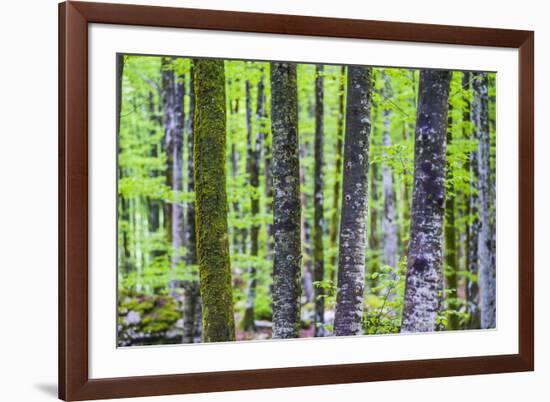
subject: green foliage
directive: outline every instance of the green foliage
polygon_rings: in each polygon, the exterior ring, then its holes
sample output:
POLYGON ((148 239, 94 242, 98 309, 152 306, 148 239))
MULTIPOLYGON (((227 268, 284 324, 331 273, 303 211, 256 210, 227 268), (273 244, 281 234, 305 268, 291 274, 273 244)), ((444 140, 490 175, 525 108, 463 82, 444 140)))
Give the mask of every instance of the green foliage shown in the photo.
MULTIPOLYGON (((118 232, 119 335, 134 334, 124 342, 140 343, 146 339, 159 339, 175 329, 175 323, 181 316, 178 296, 165 295, 172 281, 198 280, 198 265, 187 262, 188 244, 174 250, 171 244, 170 206, 183 205, 185 216, 198 195, 188 189, 187 165, 194 160, 188 138, 190 125, 188 108, 191 101, 191 58, 172 58, 169 63, 162 63, 162 57, 124 56, 124 63, 118 146, 118 232), (169 181, 163 106, 162 69, 173 71, 179 82, 184 84, 183 181, 182 191, 174 191, 169 181), (124 322, 131 310, 140 316, 139 323, 128 325, 124 322), (178 264, 173 266, 172 262, 177 255, 178 264)), ((419 70, 400 68, 373 68, 374 83, 370 153, 368 243, 366 254, 367 273, 363 323, 365 334, 399 333, 402 314, 414 171, 414 146, 419 70), (393 220, 398 228, 398 267, 390 267, 382 265, 384 196, 382 178, 382 167, 389 168, 392 174, 396 215, 393 220), (391 146, 383 146, 384 111, 390 111, 389 131, 391 146), (385 95, 384 76, 388 79, 391 96, 385 95)), ((249 268, 255 267, 257 283, 254 310, 256 320, 270 321, 272 317, 272 250, 268 251, 268 227, 273 224, 266 160, 271 157, 271 109, 270 62, 227 60, 223 62, 225 73, 225 100, 216 99, 225 109, 225 179, 228 208, 227 215, 234 306, 237 314, 243 314, 250 279, 249 268), (255 148, 261 145, 260 184, 257 188, 250 185, 249 150, 255 148), (250 234, 253 227, 259 227, 259 256, 251 256, 250 234), (258 84, 263 80, 266 117, 257 115, 258 84), (259 200, 260 212, 254 216, 250 213, 252 200, 259 200), (256 132, 262 132, 261 144, 256 143, 256 132), (247 83, 250 116, 247 120, 247 83)), ((323 325, 330 334, 333 330, 331 315, 335 310, 338 260, 338 244, 330 239, 330 232, 338 233, 338 221, 333 229, 333 216, 340 216, 342 193, 336 197, 335 185, 342 182, 341 160, 337 160, 338 126, 346 120, 339 112, 339 98, 342 92, 346 94, 346 72, 342 73, 340 66, 324 65, 324 154, 323 173, 324 187, 323 236, 325 273, 323 281, 305 284, 323 289, 327 322, 323 325)), ((463 73, 454 72, 449 95, 451 140, 447 145, 447 196, 455 201, 455 229, 462 236, 478 216, 467 209, 469 196, 476 193, 477 177, 470 167, 471 158, 479 146, 469 117, 472 89, 463 82, 463 73)), ((313 204, 315 105, 314 88, 316 69, 314 64, 298 64, 297 70, 302 210, 302 222, 313 228, 313 204)), ((461 236, 458 242, 457 290, 446 289, 441 295, 444 302, 437 321, 441 329, 445 329, 449 316, 457 314, 462 328, 469 319, 463 294, 466 283, 477 283, 478 277, 466 270, 466 247, 461 236)), ((496 165, 496 74, 489 75, 489 110, 492 176, 496 165)), ((311 329, 313 304, 312 300, 302 300, 304 330, 311 329)), ((311 246, 303 233, 303 266, 313 261, 311 246)), ((203 122, 202 130, 211 131, 210 122, 203 122)))
POLYGON ((381 334, 398 333, 401 325, 401 317, 403 305, 406 265, 406 259, 402 258, 398 263, 398 267, 383 266, 377 271, 370 274, 368 279, 372 280, 376 280, 377 285, 371 288, 371 292, 366 298, 365 313, 363 319, 363 326, 366 334, 381 334))

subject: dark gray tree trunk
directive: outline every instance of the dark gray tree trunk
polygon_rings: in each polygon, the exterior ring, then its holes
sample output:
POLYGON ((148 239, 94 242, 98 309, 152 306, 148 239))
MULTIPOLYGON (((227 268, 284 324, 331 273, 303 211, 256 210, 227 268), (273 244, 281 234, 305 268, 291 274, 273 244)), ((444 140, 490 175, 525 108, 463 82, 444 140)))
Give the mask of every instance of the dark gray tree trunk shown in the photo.
MULTIPOLYGON (((324 248, 323 244, 324 226, 324 202, 323 189, 324 183, 323 174, 324 158, 323 154, 324 130, 323 120, 324 116, 324 103, 323 96, 324 92, 323 65, 316 65, 315 93, 315 129, 314 152, 314 222, 313 230, 314 246, 314 281, 320 284, 324 279, 324 248)), ((315 302, 314 335, 318 337, 325 336, 324 317, 325 292, 323 287, 318 285, 314 287, 315 302)))
POLYGON ((207 342, 233 341, 235 337, 231 273, 228 234, 226 180, 226 110, 224 62, 219 60, 194 59, 195 114, 194 119, 194 163, 195 173, 194 178, 196 201, 196 218, 197 252, 200 280, 200 291, 202 302, 203 340, 207 342))
POLYGON ((443 245, 443 228, 445 193, 446 143, 447 127, 448 100, 451 72, 435 70, 421 70, 420 77, 415 142, 415 151, 413 197, 410 234, 403 313, 401 332, 429 332, 437 329, 437 320, 441 304, 441 293, 443 289, 443 259, 442 255, 443 245))
POLYGON ((473 83, 474 101, 473 116, 474 127, 478 141, 478 189, 479 205, 480 227, 478 241, 479 265, 479 285, 481 298, 480 302, 481 314, 480 318, 481 328, 496 328, 496 270, 493 250, 492 201, 492 195, 490 159, 490 141, 488 111, 488 77, 486 73, 476 73, 473 83))
POLYGON ((371 128, 371 106, 372 72, 370 68, 359 66, 348 66, 348 73, 346 127, 345 131, 342 211, 340 227, 339 252, 338 287, 334 327, 334 332, 336 336, 355 335, 362 334, 363 304, 365 265, 365 253, 367 237, 368 181, 368 173, 369 139, 371 128))
MULTIPOLYGON (((468 159, 467 169, 469 172, 470 181, 469 188, 469 195, 467 203, 467 215, 469 219, 466 227, 467 231, 466 237, 467 241, 466 268, 469 274, 466 278, 466 289, 467 311, 469 315, 468 327, 472 329, 480 329, 479 290, 478 279, 479 271, 478 241, 479 231, 478 201, 477 188, 478 184, 477 177, 478 172, 477 151, 472 151, 468 159)), ((470 103, 469 97, 464 97, 465 104, 463 118, 464 122, 472 122, 471 107, 477 105, 470 103)), ((467 72, 463 74, 462 87, 468 91, 471 91, 471 80, 473 75, 467 72)), ((475 132, 472 134, 465 134, 465 136, 475 140, 475 132)))
POLYGON ((300 230, 301 208, 300 201, 298 119, 296 69, 296 64, 273 62, 271 66, 271 100, 272 122, 272 173, 274 192, 273 206, 275 243, 274 248, 273 295, 273 338, 294 338, 298 336, 300 324, 300 288, 301 252, 300 230))
MULTIPOLYGON (((266 116, 265 109, 265 96, 263 71, 257 87, 257 102, 256 111, 257 129, 255 136, 254 147, 250 149, 249 160, 249 175, 250 185, 253 189, 251 199, 251 216, 253 220, 259 214, 260 210, 259 190, 260 184, 260 167, 263 141, 265 134, 262 124, 266 116)), ((247 297, 243 322, 243 330, 248 331, 255 330, 255 318, 254 314, 257 280, 257 269, 252 263, 249 267, 249 282, 247 292, 247 297)), ((251 241, 250 254, 253 258, 257 258, 259 254, 259 240, 260 226, 257 222, 253 222, 250 233, 251 237, 251 241)))
MULTIPOLYGON (((182 77, 178 77, 172 67, 172 59, 167 58, 163 58, 162 81, 162 92, 164 116, 163 122, 165 131, 167 160, 168 164, 167 171, 167 178, 170 187, 174 194, 181 193, 183 184, 183 148, 184 114, 184 83, 182 77)), ((180 201, 174 200, 169 208, 170 214, 169 225, 170 240, 172 252, 171 261, 172 268, 175 269, 182 260, 181 249, 184 243, 183 230, 183 206, 180 201)))

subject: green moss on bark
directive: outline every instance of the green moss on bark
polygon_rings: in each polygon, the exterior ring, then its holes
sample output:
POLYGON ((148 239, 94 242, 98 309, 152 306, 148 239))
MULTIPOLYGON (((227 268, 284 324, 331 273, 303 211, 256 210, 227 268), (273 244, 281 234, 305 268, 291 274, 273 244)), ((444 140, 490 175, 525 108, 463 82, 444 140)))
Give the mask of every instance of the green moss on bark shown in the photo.
POLYGON ((226 139, 225 86, 224 61, 197 59, 194 63, 195 109, 195 139, 194 148, 196 211, 197 249, 200 277, 200 289, 203 305, 203 338, 205 342, 231 341, 235 339, 231 277, 228 234, 225 156, 226 139))

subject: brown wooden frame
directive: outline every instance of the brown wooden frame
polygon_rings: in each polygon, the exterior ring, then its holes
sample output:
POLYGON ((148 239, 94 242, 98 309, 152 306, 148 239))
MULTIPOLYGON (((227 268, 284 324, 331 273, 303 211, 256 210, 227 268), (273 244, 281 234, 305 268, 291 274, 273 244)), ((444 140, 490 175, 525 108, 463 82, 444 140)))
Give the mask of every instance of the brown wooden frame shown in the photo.
POLYGON ((284 387, 434 377, 527 371, 534 370, 534 72, 534 32, 527 31, 372 21, 145 6, 78 2, 70 2, 59 4, 59 398, 66 400, 77 400, 284 387), (509 355, 301 367, 206 373, 97 379, 89 379, 88 374, 88 29, 88 23, 98 23, 284 34, 502 47, 519 49, 519 259, 519 354, 509 355))

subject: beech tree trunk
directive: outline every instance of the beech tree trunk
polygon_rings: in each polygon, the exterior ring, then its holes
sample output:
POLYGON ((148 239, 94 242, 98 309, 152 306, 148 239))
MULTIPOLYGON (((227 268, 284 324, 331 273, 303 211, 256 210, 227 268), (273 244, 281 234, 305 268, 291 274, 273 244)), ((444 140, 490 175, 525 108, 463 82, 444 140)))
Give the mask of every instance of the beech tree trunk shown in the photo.
POLYGON ((365 265, 365 251, 367 238, 368 174, 369 139, 371 128, 371 108, 372 72, 370 68, 361 66, 348 66, 348 73, 346 127, 345 131, 342 211, 341 216, 339 247, 338 287, 334 327, 334 332, 336 336, 355 335, 362 334, 363 304, 365 265))
POLYGON ((442 256, 443 244, 443 228, 445 192, 446 139, 447 129, 448 100, 451 72, 438 70, 421 70, 420 77, 415 143, 414 177, 410 235, 406 279, 406 283, 401 332, 428 332, 438 329, 437 320, 441 304, 441 293, 443 289, 443 260, 442 256))
POLYGON ((226 154, 225 78, 223 61, 206 59, 193 59, 194 71, 195 105, 194 159, 195 175, 197 252, 200 280, 200 291, 202 303, 203 337, 205 342, 231 341, 235 339, 230 259, 228 239, 226 180, 225 158, 226 154))
MULTIPOLYGON (((315 93, 315 129, 314 152, 314 227, 313 234, 314 254, 314 281, 320 284, 324 279, 324 247, 323 243, 324 225, 324 212, 323 203, 324 203, 323 188, 324 183, 323 176, 323 168, 324 164, 323 157, 324 127, 323 123, 324 111, 324 107, 323 96, 324 92, 323 65, 316 65, 315 93)), ((314 330, 314 335, 318 337, 325 336, 324 319, 324 311, 325 293, 323 287, 314 285, 315 305, 314 330)))
MULTIPOLYGON (((468 323, 468 327, 472 329, 480 329, 479 293, 478 276, 479 272, 478 261, 478 246, 479 226, 477 184, 477 151, 473 150, 469 156, 467 163, 467 169, 469 173, 470 180, 469 187, 469 195, 466 206, 467 210, 467 214, 470 218, 466 226, 466 243, 467 248, 466 257, 466 268, 469 275, 466 278, 466 284, 465 289, 466 293, 467 311, 469 315, 468 323)), ((473 123, 472 118, 471 107, 475 105, 470 102, 469 97, 464 97, 463 101, 465 102, 463 117, 464 122, 473 123)), ((469 93, 472 89, 471 82, 473 75, 468 72, 463 73, 462 85, 469 93)), ((475 140, 475 133, 469 138, 475 140)))
POLYGON ((476 73, 473 83, 474 100, 473 115, 474 127, 478 141, 478 189, 479 205, 480 227, 478 240, 479 268, 480 307, 481 313, 480 317, 481 329, 496 328, 496 270, 493 249, 493 231, 492 220, 493 216, 491 198, 493 194, 490 175, 490 145, 488 113, 488 78, 486 73, 476 73))
MULTIPOLYGON (((309 204, 307 192, 301 190, 300 197, 301 207, 304 212, 301 217, 301 238, 303 253, 302 263, 303 267, 302 284, 306 303, 311 303, 315 297, 314 282, 312 241, 311 230, 311 226, 307 218, 306 214, 309 204)), ((299 156, 300 160, 305 160, 308 156, 307 151, 309 148, 309 143, 301 143, 299 146, 299 156)), ((300 186, 302 189, 306 186, 305 179, 304 167, 302 163, 300 166, 300 186)))
POLYGON ((296 64, 275 61, 271 66, 272 153, 272 176, 274 191, 273 208, 274 220, 273 227, 275 240, 274 246, 273 293, 273 338, 294 338, 298 336, 300 324, 300 288, 301 252, 300 229, 301 207, 300 203, 299 166, 298 116, 297 97, 296 64))

